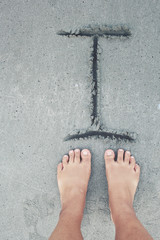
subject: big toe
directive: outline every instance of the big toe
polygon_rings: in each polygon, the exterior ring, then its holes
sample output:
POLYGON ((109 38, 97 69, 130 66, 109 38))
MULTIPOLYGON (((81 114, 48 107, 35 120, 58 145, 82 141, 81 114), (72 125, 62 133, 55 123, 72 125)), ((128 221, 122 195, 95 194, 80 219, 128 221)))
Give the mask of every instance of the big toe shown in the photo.
POLYGON ((105 152, 104 157, 106 166, 107 168, 107 165, 114 161, 115 155, 114 151, 110 149, 107 149, 105 152))
POLYGON ((81 152, 82 163, 90 163, 91 161, 91 154, 89 150, 87 149, 83 149, 81 152))

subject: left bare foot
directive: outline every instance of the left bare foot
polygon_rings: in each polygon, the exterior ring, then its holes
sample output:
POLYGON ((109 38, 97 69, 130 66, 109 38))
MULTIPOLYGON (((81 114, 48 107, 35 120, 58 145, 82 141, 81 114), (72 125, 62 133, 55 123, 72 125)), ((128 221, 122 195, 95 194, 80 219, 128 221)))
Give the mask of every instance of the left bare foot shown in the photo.
POLYGON ((58 185, 60 193, 61 203, 62 209, 61 213, 66 212, 70 214, 74 214, 74 215, 79 217, 82 219, 83 215, 83 211, 85 206, 85 201, 88 184, 91 172, 91 154, 89 150, 87 149, 83 149, 80 153, 80 149, 75 149, 77 150, 72 151, 74 150, 69 151, 69 156, 64 154, 63 158, 62 163, 58 164, 57 171, 57 175, 58 185))

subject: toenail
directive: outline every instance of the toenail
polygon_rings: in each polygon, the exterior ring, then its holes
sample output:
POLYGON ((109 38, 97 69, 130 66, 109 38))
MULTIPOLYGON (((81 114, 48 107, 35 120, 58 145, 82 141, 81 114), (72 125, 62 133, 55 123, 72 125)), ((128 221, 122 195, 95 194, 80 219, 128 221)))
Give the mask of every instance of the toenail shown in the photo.
POLYGON ((88 155, 88 151, 84 150, 83 151, 83 155, 88 155))
POLYGON ((108 150, 110 151, 106 151, 107 156, 108 155, 112 155, 112 151, 108 150))
POLYGON ((65 158, 68 158, 68 155, 64 155, 65 158))
POLYGON ((123 150, 124 149, 120 149, 118 150, 122 152, 123 150))
POLYGON ((79 149, 76 149, 75 152, 78 153, 79 151, 79 149))

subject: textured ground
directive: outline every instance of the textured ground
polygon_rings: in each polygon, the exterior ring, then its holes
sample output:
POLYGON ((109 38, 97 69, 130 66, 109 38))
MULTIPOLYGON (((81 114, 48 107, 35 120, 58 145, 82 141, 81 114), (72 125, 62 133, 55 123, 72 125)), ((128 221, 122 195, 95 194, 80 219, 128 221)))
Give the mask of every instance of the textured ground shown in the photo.
POLYGON ((92 173, 90 182, 84 219, 82 226, 83 235, 86 240, 95 240, 114 239, 114 227, 110 219, 103 155, 106 148, 111 148, 115 150, 122 148, 130 150, 141 167, 141 178, 134 205, 139 218, 152 235, 155 240, 159 239, 160 213, 159 205, 160 199, 160 128, 159 124, 160 114, 160 4, 159 0, 131 1, 123 0, 119 1, 109 0, 17 0, 5 0, 0 2, 0 100, 0 211, 1 219, 0 223, 1 239, 6 240, 46 240, 56 224, 60 208, 58 190, 56 180, 56 167, 62 156, 72 148, 89 148, 92 153, 92 173), (97 49, 93 44, 94 36, 83 36, 81 29, 92 29, 92 32, 98 34, 106 28, 108 32, 120 31, 122 26, 131 33, 128 37, 118 35, 98 38, 97 49), (66 36, 58 35, 59 31, 71 32, 78 36, 66 36), (82 138, 64 141, 69 134, 77 138, 82 135, 82 138), (124 136, 133 137, 134 141, 126 140, 124 136), (98 136, 99 132, 105 132, 104 136, 98 136))

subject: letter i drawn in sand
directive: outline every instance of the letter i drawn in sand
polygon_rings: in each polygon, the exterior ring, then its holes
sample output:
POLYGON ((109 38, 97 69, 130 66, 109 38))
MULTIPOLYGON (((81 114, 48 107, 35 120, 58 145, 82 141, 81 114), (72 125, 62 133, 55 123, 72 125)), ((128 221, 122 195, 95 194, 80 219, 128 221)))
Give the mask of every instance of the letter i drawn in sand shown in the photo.
POLYGON ((94 137, 99 138, 110 139, 115 140, 113 139, 119 140, 133 142, 136 140, 136 133, 132 132, 109 129, 106 127, 104 128, 101 123, 100 114, 100 96, 99 91, 100 81, 98 78, 98 56, 99 38, 103 37, 107 39, 110 38, 129 39, 131 35, 130 29, 128 27, 124 26, 117 26, 119 25, 113 26, 109 26, 105 25, 100 27, 94 26, 90 27, 92 26, 87 27, 77 30, 74 32, 71 31, 67 32, 62 30, 57 33, 57 34, 61 36, 72 37, 90 37, 93 39, 93 43, 91 57, 92 62, 91 71, 92 78, 91 101, 91 126, 86 130, 78 130, 75 134, 75 132, 70 134, 63 139, 66 141, 74 139, 76 140, 80 139, 84 139, 94 137))

